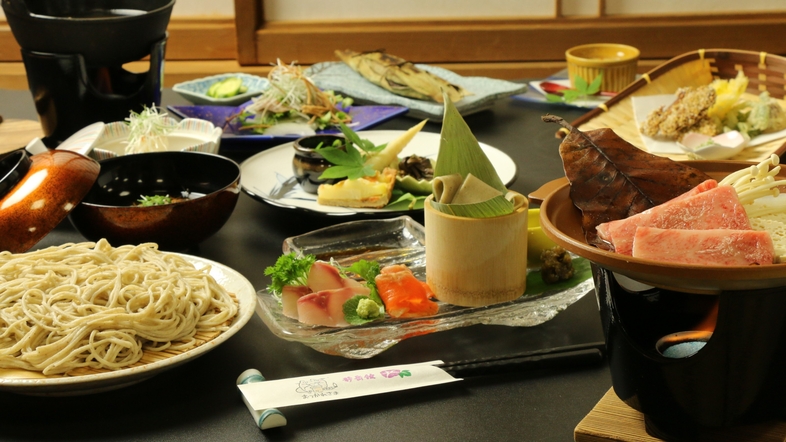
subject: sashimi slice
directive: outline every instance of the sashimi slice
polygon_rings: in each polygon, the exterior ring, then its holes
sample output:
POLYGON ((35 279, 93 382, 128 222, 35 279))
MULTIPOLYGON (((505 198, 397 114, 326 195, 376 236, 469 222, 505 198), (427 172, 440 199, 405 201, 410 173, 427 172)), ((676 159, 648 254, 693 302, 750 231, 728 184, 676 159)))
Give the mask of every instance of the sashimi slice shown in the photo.
MULTIPOLYGON (((670 200, 663 204, 666 204, 696 195, 698 194, 718 187, 718 182, 712 178, 701 183, 690 190, 670 200)), ((609 229, 610 222, 597 225, 596 229, 599 237, 604 240, 610 243, 613 243, 612 235, 609 229)))
POLYGON ((612 243, 615 252, 631 256, 634 236, 637 228, 642 226, 666 229, 700 230, 715 229, 750 230, 751 225, 747 215, 737 196, 735 189, 731 186, 723 185, 686 197, 678 197, 668 202, 622 220, 611 221, 597 232, 605 231, 607 236, 601 238, 612 243))
POLYGON ((717 229, 703 230, 691 230, 663 229, 648 227, 639 227, 635 233, 632 250, 632 257, 684 264, 732 266, 765 265, 773 264, 775 256, 773 243, 767 231, 717 229))
POLYGON ((297 306, 298 320, 303 323, 313 325, 319 325, 333 327, 340 327, 349 325, 344 316, 343 309, 344 303, 355 296, 368 296, 371 290, 364 286, 354 286, 337 289, 325 290, 309 294, 301 297, 297 300, 297 306))
POLYGON ((386 311, 391 317, 400 318, 430 316, 436 314, 439 309, 439 305, 430 299, 433 294, 425 284, 414 276, 409 268, 403 265, 393 265, 380 269, 380 274, 376 276, 375 281, 380 297, 383 301, 386 311))
POLYGON ((300 298, 313 292, 308 286, 299 286, 285 285, 282 289, 281 297, 282 309, 282 313, 286 316, 294 319, 298 319, 297 302, 299 298, 300 298))

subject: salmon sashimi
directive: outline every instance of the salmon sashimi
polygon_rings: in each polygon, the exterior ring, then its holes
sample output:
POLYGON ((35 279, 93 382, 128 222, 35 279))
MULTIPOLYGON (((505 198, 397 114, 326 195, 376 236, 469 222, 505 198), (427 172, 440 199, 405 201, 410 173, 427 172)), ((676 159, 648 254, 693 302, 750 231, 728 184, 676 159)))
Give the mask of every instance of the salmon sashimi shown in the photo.
POLYGON ((401 318, 431 316, 437 313, 439 309, 438 304, 430 299, 433 295, 429 287, 413 275, 410 269, 403 265, 393 265, 382 268, 379 275, 375 276, 375 283, 380 297, 384 303, 387 314, 395 318, 401 318))
POLYGON ((751 230, 752 228, 746 212, 739 200, 735 189, 731 186, 723 185, 686 197, 678 197, 672 200, 625 219, 608 222, 608 226, 599 227, 598 231, 601 238, 611 243, 618 254, 632 255, 633 240, 637 228, 643 226, 664 229, 680 229, 695 230, 718 229, 751 230))
POLYGON ((773 244, 768 232, 749 230, 733 230, 723 229, 701 230, 667 230, 640 226, 636 231, 631 256, 660 261, 686 264, 742 266, 751 265, 773 265, 775 254, 773 244))

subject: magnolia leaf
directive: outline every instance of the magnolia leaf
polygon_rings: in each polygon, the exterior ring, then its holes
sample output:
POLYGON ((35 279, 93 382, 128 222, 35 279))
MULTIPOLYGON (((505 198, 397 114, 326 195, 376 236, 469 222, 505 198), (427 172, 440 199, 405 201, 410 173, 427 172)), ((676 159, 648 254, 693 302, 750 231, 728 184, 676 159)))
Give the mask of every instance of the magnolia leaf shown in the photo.
POLYGON ((608 245, 597 237, 596 228, 598 224, 628 217, 665 202, 686 192, 711 177, 699 170, 677 161, 651 154, 640 149, 621 138, 612 129, 604 128, 581 132, 559 117, 547 115, 541 118, 545 122, 558 123, 571 131, 559 145, 559 151, 566 177, 570 183, 570 196, 573 204, 582 211, 582 227, 588 244, 608 249, 608 245))
POLYGON ((443 97, 445 101, 440 146, 434 173, 435 177, 457 173, 465 178, 470 173, 492 187, 504 194, 507 190, 493 166, 464 120, 446 93, 443 97))

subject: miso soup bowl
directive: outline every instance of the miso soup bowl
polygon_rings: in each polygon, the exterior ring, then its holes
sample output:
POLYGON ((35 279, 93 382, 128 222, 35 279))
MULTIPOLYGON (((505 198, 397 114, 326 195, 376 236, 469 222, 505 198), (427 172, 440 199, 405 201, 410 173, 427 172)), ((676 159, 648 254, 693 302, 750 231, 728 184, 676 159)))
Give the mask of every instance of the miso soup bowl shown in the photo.
POLYGON ((167 250, 183 250, 198 244, 218 231, 227 221, 234 209, 239 195, 240 166, 235 162, 220 155, 197 152, 178 152, 137 153, 100 161, 101 170, 95 183, 88 193, 69 215, 71 222, 84 237, 92 241, 105 238, 114 246, 152 242, 167 250), (143 207, 136 205, 142 196, 155 196, 186 197, 181 201, 169 204, 143 207))

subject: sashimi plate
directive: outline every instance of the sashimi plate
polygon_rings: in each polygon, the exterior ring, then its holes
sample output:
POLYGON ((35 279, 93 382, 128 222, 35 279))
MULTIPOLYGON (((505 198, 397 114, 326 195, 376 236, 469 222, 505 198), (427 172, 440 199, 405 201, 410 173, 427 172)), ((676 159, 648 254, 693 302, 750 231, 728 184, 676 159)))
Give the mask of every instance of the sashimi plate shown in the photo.
POLYGON ((201 345, 168 358, 149 363, 116 370, 77 376, 58 376, 19 378, 16 371, 0 369, 0 391, 5 391, 28 395, 45 396, 71 396, 89 394, 117 389, 137 383, 185 363, 212 350, 233 336, 250 320, 255 310, 255 290, 251 283, 237 271, 227 266, 204 258, 181 254, 187 260, 199 268, 210 266, 209 273, 219 284, 236 297, 239 305, 238 313, 229 328, 214 338, 201 345))
MULTIPOLYGON (((437 315, 420 318, 395 319, 391 318, 362 325, 337 328, 306 325, 284 315, 278 298, 266 290, 257 291, 258 314, 270 330, 280 338, 301 343, 323 353, 357 359, 371 358, 407 338, 478 324, 488 324, 521 327, 534 326, 546 322, 590 292, 594 288, 588 261, 578 257, 574 260, 575 276, 569 280, 553 285, 545 285, 537 270, 531 270, 528 275, 526 292, 517 300, 483 307, 460 307, 441 303, 437 315)), ((381 265, 406 264, 419 280, 425 280, 425 232, 423 226, 406 215, 392 219, 352 221, 317 230, 285 240, 282 250, 286 253, 312 254, 326 261, 333 256, 340 265, 347 266, 360 259, 377 261, 381 265)))
MULTIPOLYGON (((756 266, 712 266, 677 264, 637 258, 608 251, 587 244, 581 225, 581 214, 570 199, 570 186, 565 178, 545 184, 542 189, 532 193, 538 195, 536 199, 543 199, 540 209, 542 230, 556 243, 569 251, 585 258, 596 264, 646 285, 684 292, 708 294, 717 294, 722 291, 737 290, 752 290, 786 286, 786 263, 756 266)), ((719 180, 733 172, 749 167, 755 163, 732 161, 686 161, 682 162, 706 173, 713 178, 719 180)), ((781 171, 777 178, 786 179, 786 171, 781 171)))
MULTIPOLYGON (((273 135, 255 134, 247 131, 241 130, 237 124, 227 122, 233 117, 239 113, 251 102, 247 102, 239 106, 195 105, 170 105, 166 108, 175 115, 181 118, 195 118, 209 121, 217 127, 223 128, 223 133, 221 137, 221 148, 258 149, 273 146, 298 139, 302 135, 273 135)), ((396 105, 380 106, 358 106, 349 106, 348 113, 353 119, 351 127, 354 131, 368 130, 408 112, 408 108, 396 105)), ((317 130, 316 133, 341 133, 337 127, 329 127, 322 130, 317 130)))
MULTIPOLYGON (((306 211, 317 214, 332 216, 349 216, 361 214, 368 215, 387 216, 393 213, 411 211, 405 205, 400 209, 347 208, 321 205, 317 203, 316 195, 305 192, 297 182, 292 171, 292 161, 294 150, 291 142, 261 152, 245 160, 241 165, 241 187, 247 194, 260 201, 281 208, 306 211)), ((419 132, 401 153, 399 157, 404 157, 415 154, 419 156, 436 160, 440 142, 440 133, 419 132)), ((511 158, 499 149, 480 143, 481 147, 495 168, 503 183, 510 185, 516 177, 517 167, 511 158)), ((361 138, 370 140, 376 144, 386 143, 401 135, 404 131, 367 131, 358 133, 361 138)))

